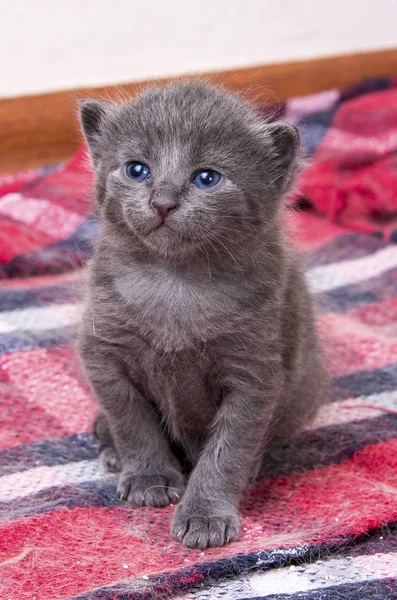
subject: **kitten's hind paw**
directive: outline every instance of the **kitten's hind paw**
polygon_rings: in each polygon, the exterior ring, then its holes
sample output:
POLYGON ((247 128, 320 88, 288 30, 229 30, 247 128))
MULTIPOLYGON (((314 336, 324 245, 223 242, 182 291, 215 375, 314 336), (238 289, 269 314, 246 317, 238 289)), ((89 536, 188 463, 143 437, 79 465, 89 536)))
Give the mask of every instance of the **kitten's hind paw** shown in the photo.
POLYGON ((190 548, 196 548, 204 550, 210 547, 215 547, 222 546, 237 539, 240 532, 238 515, 234 513, 226 514, 222 516, 210 514, 206 516, 202 514, 197 515, 186 510, 182 504, 176 509, 171 528, 171 533, 172 537, 190 548))
POLYGON ((100 458, 103 467, 105 471, 114 473, 121 472, 122 468, 122 463, 119 455, 116 449, 111 446, 107 446, 101 451, 100 458))
POLYGON ((117 493, 120 499, 136 506, 142 506, 161 507, 178 502, 183 493, 185 484, 183 475, 174 470, 158 474, 152 474, 132 473, 127 471, 121 473, 117 490, 117 493))

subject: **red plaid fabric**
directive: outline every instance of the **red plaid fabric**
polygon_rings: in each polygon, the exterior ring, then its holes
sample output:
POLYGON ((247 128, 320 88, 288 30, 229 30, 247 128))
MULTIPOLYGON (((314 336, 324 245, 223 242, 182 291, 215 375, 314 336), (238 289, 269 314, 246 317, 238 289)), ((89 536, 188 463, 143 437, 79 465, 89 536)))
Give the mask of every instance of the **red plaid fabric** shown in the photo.
MULTIPOLYGON (((97 407, 81 375, 73 344, 79 316, 83 265, 90 253, 97 222, 89 213, 89 176, 83 151, 65 168, 1 179, 0 216, 1 222, 0 253, 2 264, 0 291, 0 381, 1 407, 0 454, 0 597, 14 600, 172 598, 183 592, 186 598, 204 598, 205 586, 214 585, 208 597, 218 597, 217 585, 228 577, 260 571, 270 577, 260 593, 246 587, 243 594, 230 587, 228 598, 362 599, 364 584, 368 598, 397 597, 397 331, 397 247, 382 235, 360 232, 323 218, 310 209, 288 213, 287 220, 306 263, 308 280, 318 306, 318 321, 333 382, 332 401, 321 410, 314 424, 290 445, 275 452, 263 479, 246 492, 241 505, 242 539, 225 547, 202 552, 186 548, 170 539, 169 529, 173 506, 162 509, 132 508, 116 498, 116 477, 102 472, 91 427, 97 407), (291 582, 291 565, 303 574, 291 582), (343 561, 337 580, 333 560, 343 561), (346 565, 355 565, 354 576, 346 565)), ((298 113, 305 144, 310 147, 314 113, 304 113, 304 102, 290 102, 288 118, 298 113)), ((323 134, 321 156, 339 162, 323 134)), ((317 108, 336 99, 332 94, 310 102, 317 108)), ((367 150, 357 154, 361 164, 371 156, 367 150)), ((341 161, 348 165, 347 151, 341 161)))

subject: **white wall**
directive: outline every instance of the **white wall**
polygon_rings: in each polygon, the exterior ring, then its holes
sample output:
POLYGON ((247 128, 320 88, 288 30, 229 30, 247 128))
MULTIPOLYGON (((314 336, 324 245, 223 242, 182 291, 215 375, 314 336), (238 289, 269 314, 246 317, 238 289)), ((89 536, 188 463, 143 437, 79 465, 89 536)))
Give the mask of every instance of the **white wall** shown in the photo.
POLYGON ((212 70, 305 58, 307 57, 397 46, 397 0, 119 0, 0 0, 0 97, 82 86, 92 86, 202 70, 212 70))

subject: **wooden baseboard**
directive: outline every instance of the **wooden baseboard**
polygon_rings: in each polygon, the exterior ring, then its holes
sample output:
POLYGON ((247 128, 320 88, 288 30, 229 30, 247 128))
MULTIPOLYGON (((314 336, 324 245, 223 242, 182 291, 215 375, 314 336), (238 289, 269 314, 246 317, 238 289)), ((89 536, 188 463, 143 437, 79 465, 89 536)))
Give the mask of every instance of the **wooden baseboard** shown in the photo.
MULTIPOLYGON (((84 88, 73 90, 14 98, 0 99, 0 172, 8 172, 55 163, 67 159, 78 148, 81 139, 76 119, 76 104, 78 99, 89 96, 111 98, 120 93, 134 95, 148 82, 138 82, 124 85, 96 88, 84 88)), ((303 61, 253 67, 202 75, 235 91, 243 91, 249 97, 255 98, 259 101, 282 101, 289 97, 308 94, 334 88, 341 88, 363 78, 397 74, 397 48, 395 49, 329 57, 303 61)), ((160 80, 161 84, 170 80, 160 80)))

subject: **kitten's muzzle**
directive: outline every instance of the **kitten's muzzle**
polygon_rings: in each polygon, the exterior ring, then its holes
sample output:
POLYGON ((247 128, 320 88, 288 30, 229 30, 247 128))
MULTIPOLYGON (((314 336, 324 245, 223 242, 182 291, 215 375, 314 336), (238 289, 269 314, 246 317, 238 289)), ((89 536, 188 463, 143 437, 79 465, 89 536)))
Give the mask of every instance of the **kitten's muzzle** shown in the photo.
POLYGON ((155 211, 162 220, 161 224, 165 223, 168 216, 172 213, 176 211, 179 206, 179 204, 174 198, 166 196, 161 196, 152 200, 150 203, 151 208, 155 211))

